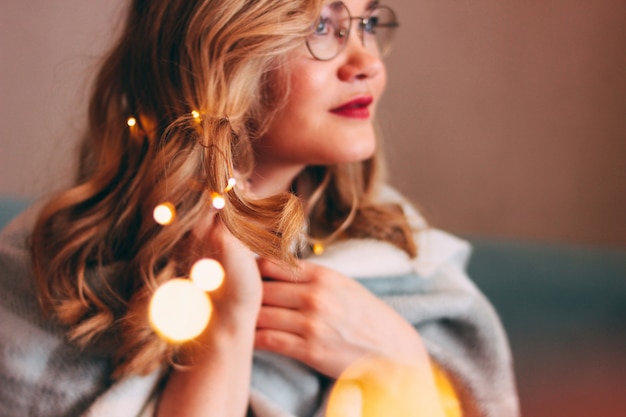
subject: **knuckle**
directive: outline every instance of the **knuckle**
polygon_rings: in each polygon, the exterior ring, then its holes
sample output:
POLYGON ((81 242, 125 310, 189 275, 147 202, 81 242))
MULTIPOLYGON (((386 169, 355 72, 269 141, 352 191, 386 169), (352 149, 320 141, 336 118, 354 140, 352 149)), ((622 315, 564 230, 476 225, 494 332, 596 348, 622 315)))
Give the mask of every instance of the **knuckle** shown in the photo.
POLYGON ((303 295, 302 302, 306 309, 312 311, 320 311, 324 309, 325 303, 323 293, 319 288, 313 287, 312 289, 303 295))
POLYGON ((266 330, 257 330, 256 340, 258 345, 268 348, 275 348, 278 344, 277 339, 274 334, 270 331, 266 330))
POLYGON ((308 320, 304 323, 303 330, 304 334, 307 339, 316 339, 321 336, 323 332, 322 327, 317 321, 313 320, 308 320))
POLYGON ((308 344, 305 350, 303 361, 309 364, 315 364, 320 363, 324 359, 325 355, 322 348, 317 344, 308 344))

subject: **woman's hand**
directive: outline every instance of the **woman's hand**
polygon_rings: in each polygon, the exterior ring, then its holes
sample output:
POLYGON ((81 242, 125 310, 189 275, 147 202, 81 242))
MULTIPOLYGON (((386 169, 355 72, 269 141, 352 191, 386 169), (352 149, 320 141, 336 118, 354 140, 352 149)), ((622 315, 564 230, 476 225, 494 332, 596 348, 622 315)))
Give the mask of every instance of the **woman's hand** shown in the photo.
POLYGON ((262 283, 254 253, 233 236, 220 220, 218 214, 212 213, 206 222, 194 229, 196 244, 201 246, 200 252, 205 256, 215 259, 221 263, 225 272, 224 284, 210 294, 215 311, 222 319, 226 319, 234 314, 250 314, 256 316, 261 305, 262 283))
POLYGON ((157 416, 191 417, 196 416, 244 416, 248 403, 256 320, 261 304, 262 282, 254 254, 229 232, 216 216, 207 217, 206 221, 194 228, 194 246, 198 245, 200 256, 212 257, 222 263, 226 276, 221 287, 210 294, 213 306, 213 312, 209 324, 203 333, 182 350, 179 356, 180 363, 187 366, 175 366, 161 395, 157 416))
POLYGON ((259 268, 263 277, 263 304, 258 317, 255 348, 272 351, 298 360, 326 375, 336 378, 350 365, 366 355, 382 356, 421 365, 428 364, 428 357, 418 333, 406 320, 356 281, 332 270, 304 261, 300 261, 300 269, 295 272, 267 260, 258 260, 259 268))

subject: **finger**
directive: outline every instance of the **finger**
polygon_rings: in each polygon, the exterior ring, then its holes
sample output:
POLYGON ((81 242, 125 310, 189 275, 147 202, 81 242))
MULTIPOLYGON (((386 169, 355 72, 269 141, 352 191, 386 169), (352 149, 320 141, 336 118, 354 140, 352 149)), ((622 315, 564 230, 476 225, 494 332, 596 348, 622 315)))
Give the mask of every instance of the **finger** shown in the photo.
POLYGON ((263 291, 262 304, 266 306, 272 306, 291 309, 300 309, 303 305, 304 294, 307 290, 305 283, 274 281, 263 281, 263 291))
POLYGON ((289 309, 263 306, 260 311, 257 317, 257 329, 277 330, 290 333, 296 334, 300 336, 305 336, 306 328, 311 326, 307 325, 307 321, 305 317, 297 311, 289 309))
POLYGON ((229 231, 219 216, 215 216, 211 226, 206 232, 203 238, 202 256, 213 258, 222 264, 226 278, 221 286, 212 292, 211 297, 216 308, 236 308, 241 307, 258 309, 262 299, 262 284, 254 253, 229 231))
POLYGON ((311 274, 305 273, 308 270, 307 265, 303 262, 299 262, 296 268, 292 267, 289 265, 270 260, 263 258, 256 260, 262 276, 270 279, 288 282, 300 282, 307 281, 311 274))
POLYGON ((304 359, 307 346, 306 341, 301 337, 292 333, 269 329, 258 329, 255 334, 255 348, 257 349, 269 351, 298 360, 304 359))

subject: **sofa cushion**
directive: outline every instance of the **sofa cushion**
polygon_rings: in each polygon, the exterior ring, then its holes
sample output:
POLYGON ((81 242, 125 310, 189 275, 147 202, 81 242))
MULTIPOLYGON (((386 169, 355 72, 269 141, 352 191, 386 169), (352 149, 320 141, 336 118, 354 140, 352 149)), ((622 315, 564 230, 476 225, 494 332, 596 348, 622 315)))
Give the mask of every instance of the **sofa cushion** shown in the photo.
POLYGON ((0 230, 5 226, 15 217, 23 210, 28 206, 28 200, 24 198, 1 196, 0 199, 0 230))

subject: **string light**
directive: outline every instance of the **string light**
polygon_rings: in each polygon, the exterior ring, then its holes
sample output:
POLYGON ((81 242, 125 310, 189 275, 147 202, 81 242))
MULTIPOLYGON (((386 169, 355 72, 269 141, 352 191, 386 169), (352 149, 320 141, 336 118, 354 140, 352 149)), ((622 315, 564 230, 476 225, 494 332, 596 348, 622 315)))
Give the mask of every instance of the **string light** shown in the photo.
POLYGON ((224 190, 224 192, 228 192, 233 189, 237 182, 235 178, 231 177, 228 181, 228 184, 224 190))
POLYGON ((133 117, 129 117, 127 121, 127 125, 130 127, 134 127, 137 123, 137 120, 133 117))
POLYGON ((319 242, 315 242, 312 246, 312 250, 315 255, 320 255, 324 252, 325 248, 323 244, 319 242))
POLYGON ((156 206, 153 212, 153 217, 156 222, 164 226, 171 224, 176 215, 176 211, 174 205, 169 202, 165 202, 156 206))
POLYGON ((191 114, 193 118, 196 122, 200 122, 201 117, 200 113, 196 110, 192 110, 191 113, 191 114))
POLYGON ((220 287, 224 280, 225 273, 221 263, 214 259, 204 258, 197 261, 192 267, 190 273, 190 278, 196 286, 205 291, 212 291, 220 287))
POLYGON ((150 322, 154 330, 163 338, 174 343, 180 343, 194 338, 201 334, 208 324, 212 311, 212 307, 207 294, 187 279, 177 278, 166 282, 156 290, 150 302, 149 313, 150 322))
POLYGON ((211 195, 212 200, 212 204, 214 208, 219 210, 225 207, 226 202, 223 196, 217 192, 213 192, 211 195))

